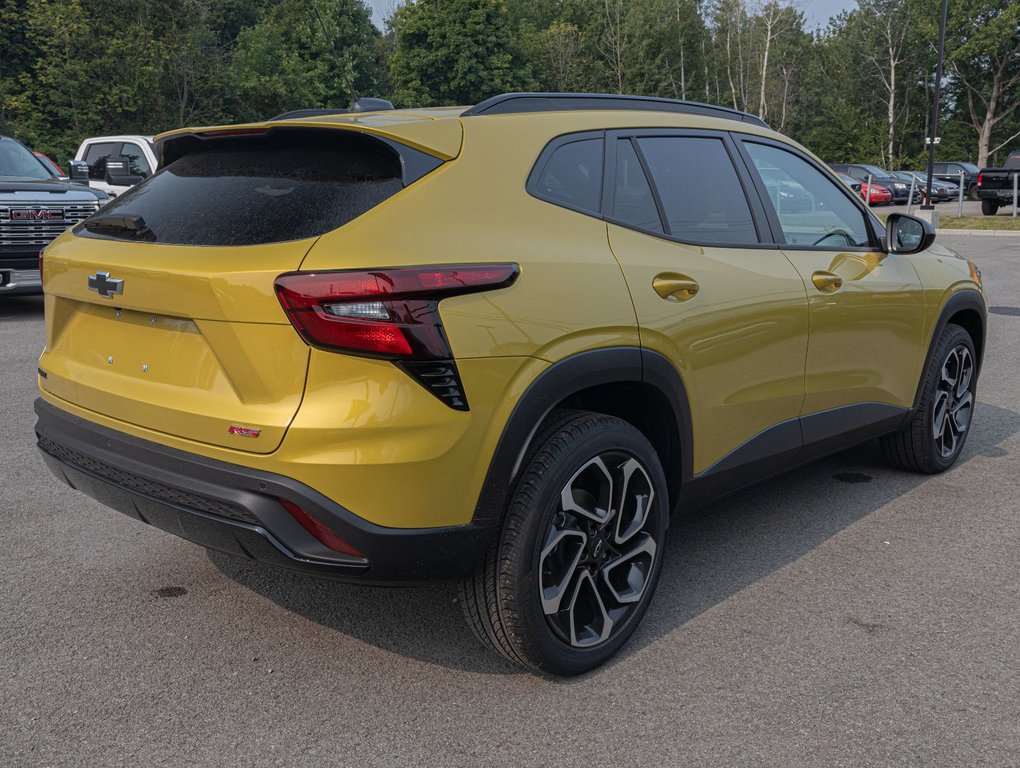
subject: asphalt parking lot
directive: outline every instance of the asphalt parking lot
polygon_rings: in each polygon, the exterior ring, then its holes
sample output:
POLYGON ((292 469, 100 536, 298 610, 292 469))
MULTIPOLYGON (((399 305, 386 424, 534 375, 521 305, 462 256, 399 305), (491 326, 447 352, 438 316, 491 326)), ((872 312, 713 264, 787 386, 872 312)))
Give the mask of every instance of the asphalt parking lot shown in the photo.
POLYGON ((33 428, 34 364, 44 340, 40 299, 0 299, 0 379, 4 401, 0 555, 0 766, 377 765, 1018 766, 1020 745, 1020 237, 941 238, 981 265, 993 310, 974 426, 959 465, 940 477, 920 477, 887 469, 872 443, 824 460, 694 513, 673 526, 660 590, 634 640, 612 664, 577 680, 554 681, 519 672, 483 650, 467 632, 451 585, 392 590, 335 585, 218 556, 113 512, 57 483, 35 453, 33 428))

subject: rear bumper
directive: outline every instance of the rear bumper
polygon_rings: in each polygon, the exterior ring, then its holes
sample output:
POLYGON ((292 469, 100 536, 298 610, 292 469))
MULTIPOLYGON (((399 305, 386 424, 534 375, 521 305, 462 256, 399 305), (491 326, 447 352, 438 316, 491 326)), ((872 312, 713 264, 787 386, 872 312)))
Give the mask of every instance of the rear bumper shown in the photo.
POLYGON ((0 267, 0 295, 21 294, 38 294, 42 292, 42 286, 39 269, 8 268, 0 267))
POLYGON ((456 527, 412 529, 387 528, 369 523, 311 488, 293 479, 180 451, 102 427, 65 412, 41 400, 36 400, 38 448, 52 472, 73 488, 122 513, 203 546, 253 560, 334 579, 382 584, 462 578, 477 569, 496 532, 492 524, 475 523, 456 527), (366 556, 362 558, 341 554, 323 545, 287 512, 279 499, 292 502, 329 527, 366 556))
POLYGON ((979 199, 991 199, 1006 202, 1012 202, 1013 192, 1012 188, 1004 189, 988 189, 977 187, 977 195, 979 199))

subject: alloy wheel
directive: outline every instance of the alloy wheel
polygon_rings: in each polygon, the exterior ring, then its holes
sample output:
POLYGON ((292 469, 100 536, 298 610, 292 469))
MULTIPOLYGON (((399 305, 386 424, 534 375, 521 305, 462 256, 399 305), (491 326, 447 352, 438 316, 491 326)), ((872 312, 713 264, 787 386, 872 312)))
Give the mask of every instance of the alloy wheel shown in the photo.
POLYGON ((558 637, 573 647, 588 648, 605 643, 638 607, 651 579, 659 545, 652 534, 657 528, 656 515, 661 514, 649 474, 639 460, 624 452, 613 451, 600 454, 589 460, 574 473, 559 495, 558 507, 549 525, 539 558, 539 586, 542 609, 548 623, 558 637))
POLYGON ((933 403, 931 428, 936 447, 940 455, 944 458, 952 457, 960 447, 963 436, 969 426, 973 410, 974 399, 971 387, 973 382, 974 364, 972 353, 965 345, 959 344, 951 351, 942 365, 936 385, 933 403))

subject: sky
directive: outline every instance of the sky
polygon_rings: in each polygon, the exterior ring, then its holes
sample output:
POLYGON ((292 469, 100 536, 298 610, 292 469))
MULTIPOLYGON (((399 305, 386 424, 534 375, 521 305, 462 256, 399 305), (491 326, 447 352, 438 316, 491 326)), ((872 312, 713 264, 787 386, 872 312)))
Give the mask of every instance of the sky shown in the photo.
MULTIPOLYGON (((855 0, 795 0, 795 5, 805 14, 807 29, 812 30, 818 27, 824 27, 830 17, 856 5, 855 0)), ((373 19, 377 27, 382 29, 384 20, 398 4, 397 0, 367 0, 373 11, 373 19)))

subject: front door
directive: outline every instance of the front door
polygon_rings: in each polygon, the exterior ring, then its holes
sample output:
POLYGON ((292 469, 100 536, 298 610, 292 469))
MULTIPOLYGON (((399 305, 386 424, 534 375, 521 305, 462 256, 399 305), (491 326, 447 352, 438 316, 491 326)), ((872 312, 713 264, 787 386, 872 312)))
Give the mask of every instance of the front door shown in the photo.
MULTIPOLYGON (((757 171, 778 239, 784 240, 783 252, 799 271, 808 293, 811 329, 807 360, 806 389, 803 412, 806 417, 844 408, 826 421, 836 431, 865 425, 868 421, 894 417, 913 404, 925 347, 922 331, 925 310, 921 284, 910 258, 883 252, 862 208, 848 190, 805 156, 775 142, 746 137, 741 141, 751 167, 757 171)), ((805 417, 805 441, 811 442, 808 426, 813 421, 805 417)))

